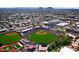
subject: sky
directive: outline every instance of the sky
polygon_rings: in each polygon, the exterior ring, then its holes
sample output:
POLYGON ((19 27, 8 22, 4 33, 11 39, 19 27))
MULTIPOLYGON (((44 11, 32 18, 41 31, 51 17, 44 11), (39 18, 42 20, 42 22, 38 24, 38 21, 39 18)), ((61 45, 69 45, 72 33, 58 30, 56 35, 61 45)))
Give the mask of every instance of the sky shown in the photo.
POLYGON ((0 0, 0 7, 7 7, 5 8, 10 7, 48 7, 61 8, 79 8, 79 0, 0 0))

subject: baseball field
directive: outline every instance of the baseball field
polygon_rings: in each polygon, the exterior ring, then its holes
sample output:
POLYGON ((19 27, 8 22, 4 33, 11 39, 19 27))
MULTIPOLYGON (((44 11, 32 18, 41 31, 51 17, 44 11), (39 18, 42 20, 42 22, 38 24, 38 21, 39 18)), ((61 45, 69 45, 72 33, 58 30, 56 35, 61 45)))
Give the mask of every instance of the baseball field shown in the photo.
POLYGON ((28 35, 27 38, 31 41, 37 44, 44 43, 48 44, 53 42, 57 39, 59 38, 53 34, 48 32, 49 31, 41 30, 36 30, 36 31, 28 35))
POLYGON ((10 33, 0 34, 0 44, 4 44, 3 45, 15 43, 19 41, 20 41, 21 37, 18 33, 14 32, 8 32, 10 33))

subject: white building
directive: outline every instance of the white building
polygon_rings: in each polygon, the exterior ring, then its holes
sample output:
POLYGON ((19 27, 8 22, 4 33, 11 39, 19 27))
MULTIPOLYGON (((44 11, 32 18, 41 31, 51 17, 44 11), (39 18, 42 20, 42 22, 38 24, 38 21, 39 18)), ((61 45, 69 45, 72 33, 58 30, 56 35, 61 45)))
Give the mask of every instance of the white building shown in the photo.
POLYGON ((69 23, 64 22, 56 24, 58 26, 65 26, 69 25, 69 23))

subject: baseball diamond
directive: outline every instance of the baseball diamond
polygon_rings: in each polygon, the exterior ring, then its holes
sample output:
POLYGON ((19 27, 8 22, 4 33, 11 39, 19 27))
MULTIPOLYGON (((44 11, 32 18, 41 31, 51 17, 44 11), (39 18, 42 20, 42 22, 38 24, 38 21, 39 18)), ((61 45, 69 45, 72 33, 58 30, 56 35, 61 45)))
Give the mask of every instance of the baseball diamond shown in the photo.
POLYGON ((9 44, 15 43, 19 41, 20 41, 21 37, 19 33, 13 32, 7 32, 9 33, 0 34, 0 43, 4 45, 9 44))
POLYGON ((44 43, 49 44, 53 42, 57 39, 58 39, 58 37, 48 31, 44 29, 38 29, 34 31, 35 32, 30 33, 25 37, 29 38, 27 39, 37 44, 44 43))

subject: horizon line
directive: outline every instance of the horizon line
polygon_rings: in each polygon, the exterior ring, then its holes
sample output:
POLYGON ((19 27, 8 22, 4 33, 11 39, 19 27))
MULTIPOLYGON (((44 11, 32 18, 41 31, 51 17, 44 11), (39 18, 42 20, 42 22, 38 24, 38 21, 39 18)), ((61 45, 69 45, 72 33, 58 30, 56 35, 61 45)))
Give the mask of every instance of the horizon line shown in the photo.
MULTIPOLYGON (((79 9, 79 7, 52 7, 50 8, 59 9, 79 9)), ((44 8, 49 8, 51 6, 47 7, 40 7, 42 6, 38 7, 23 7, 17 6, 19 7, 0 7, 1 8, 41 8, 39 7, 44 8)))

